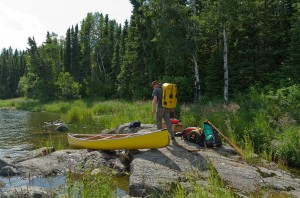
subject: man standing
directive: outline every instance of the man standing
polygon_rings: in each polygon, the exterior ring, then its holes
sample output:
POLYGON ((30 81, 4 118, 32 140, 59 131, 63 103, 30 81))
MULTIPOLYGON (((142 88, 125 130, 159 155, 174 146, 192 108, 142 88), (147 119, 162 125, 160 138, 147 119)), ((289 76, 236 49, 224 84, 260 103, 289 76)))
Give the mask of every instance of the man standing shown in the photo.
POLYGON ((157 81, 153 81, 151 85, 152 85, 153 90, 152 97, 153 95, 152 106, 152 114, 154 114, 156 109, 156 120, 157 130, 162 129, 162 119, 164 119, 166 125, 171 139, 174 140, 174 133, 172 129, 172 125, 170 119, 170 109, 169 109, 162 107, 162 89, 157 81))

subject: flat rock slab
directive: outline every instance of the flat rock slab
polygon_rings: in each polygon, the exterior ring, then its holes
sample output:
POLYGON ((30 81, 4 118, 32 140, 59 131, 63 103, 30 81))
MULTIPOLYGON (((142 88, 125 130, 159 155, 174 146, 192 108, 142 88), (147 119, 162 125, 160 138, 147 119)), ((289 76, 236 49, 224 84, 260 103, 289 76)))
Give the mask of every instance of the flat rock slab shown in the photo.
POLYGON ((259 168, 247 164, 237 153, 233 148, 226 144, 218 148, 209 148, 201 147, 196 144, 183 140, 179 137, 176 137, 176 143, 172 142, 165 148, 145 150, 140 150, 132 156, 132 161, 130 165, 131 177, 130 175, 129 196, 143 196, 152 195, 156 193, 159 194, 170 189, 172 182, 184 182, 185 175, 195 170, 200 171, 202 183, 204 184, 209 175, 209 163, 211 162, 220 177, 224 180, 227 185, 239 193, 246 196, 251 193, 255 193, 266 187, 272 189, 283 191, 287 194, 296 197, 300 194, 300 184, 299 179, 293 178, 287 173, 280 172, 271 174, 267 177, 263 178, 261 174, 262 171, 268 173, 269 169, 259 168))
POLYGON ((233 188, 236 189, 241 192, 246 194, 251 193, 253 193, 257 191, 260 183, 262 182, 260 175, 256 170, 255 168, 241 161, 237 161, 233 159, 226 157, 223 156, 216 152, 212 152, 213 150, 207 151, 209 150, 203 150, 205 151, 201 151, 201 155, 203 156, 210 161, 211 161, 214 167, 217 171, 219 175, 225 182, 227 184, 233 188))
POLYGON ((163 191, 168 191, 172 182, 178 182, 184 180, 185 176, 184 172, 185 173, 191 172, 195 170, 202 172, 204 177, 208 177, 209 173, 209 164, 207 160, 197 153, 193 153, 186 150, 178 145, 171 142, 169 146, 163 148, 146 150, 142 150, 138 153, 133 155, 132 161, 130 165, 130 169, 131 175, 130 174, 129 195, 132 196, 145 196, 151 194, 160 193, 163 191))
POLYGON ((24 158, 24 162, 19 159, 13 165, 17 170, 20 175, 26 178, 26 177, 41 176, 45 177, 46 176, 64 174, 66 171, 79 172, 86 169, 86 168, 103 166, 102 167, 107 166, 108 162, 107 162, 111 157, 111 156, 102 152, 97 151, 93 151, 89 152, 88 150, 84 149, 77 149, 79 150, 72 149, 64 150, 56 151, 47 155, 38 155, 38 157, 32 156, 32 158, 24 158))

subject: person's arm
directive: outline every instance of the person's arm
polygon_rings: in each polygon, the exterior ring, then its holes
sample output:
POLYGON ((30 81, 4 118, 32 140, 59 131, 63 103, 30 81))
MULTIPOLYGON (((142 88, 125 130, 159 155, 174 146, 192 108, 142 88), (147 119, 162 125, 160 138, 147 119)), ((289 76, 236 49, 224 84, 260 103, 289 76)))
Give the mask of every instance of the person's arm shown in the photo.
POLYGON ((154 96, 152 102, 152 113, 155 113, 156 109, 157 101, 157 96, 154 96))

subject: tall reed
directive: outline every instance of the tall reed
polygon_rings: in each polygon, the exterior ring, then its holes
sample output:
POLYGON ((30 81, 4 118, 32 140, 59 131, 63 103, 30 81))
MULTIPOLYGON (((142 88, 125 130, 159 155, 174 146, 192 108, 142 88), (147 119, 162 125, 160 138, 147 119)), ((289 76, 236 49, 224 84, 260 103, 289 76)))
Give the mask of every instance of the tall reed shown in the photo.
POLYGON ((115 197, 116 186, 115 184, 112 176, 110 170, 106 169, 98 169, 96 172, 91 169, 90 169, 88 170, 87 170, 81 175, 69 172, 66 179, 67 184, 67 188, 62 190, 64 191, 60 194, 65 194, 65 197, 72 197, 89 198, 93 197, 102 198, 111 198, 115 197))

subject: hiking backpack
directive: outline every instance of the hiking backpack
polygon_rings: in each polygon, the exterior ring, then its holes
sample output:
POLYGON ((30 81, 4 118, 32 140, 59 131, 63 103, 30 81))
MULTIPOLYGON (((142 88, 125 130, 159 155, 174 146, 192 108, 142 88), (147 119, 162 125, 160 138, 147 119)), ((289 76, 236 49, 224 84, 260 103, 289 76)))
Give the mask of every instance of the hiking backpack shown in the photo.
POLYGON ((219 136, 218 132, 214 131, 214 130, 210 124, 206 122, 204 122, 203 129, 205 137, 205 145, 208 147, 212 147, 216 146, 218 147, 222 145, 222 142, 219 136))
POLYGON ((202 134, 202 130, 201 128, 193 127, 187 127, 182 133, 182 138, 185 140, 187 140, 194 143, 200 143, 200 141, 204 141, 201 139, 203 139, 202 134))
POLYGON ((164 83, 162 86, 162 106, 165 108, 175 108, 177 104, 177 88, 176 84, 168 83, 164 83))

